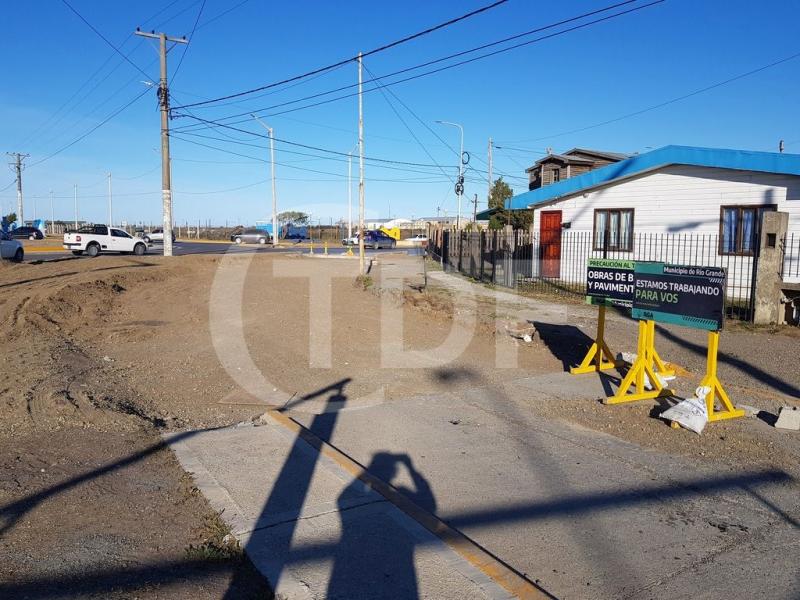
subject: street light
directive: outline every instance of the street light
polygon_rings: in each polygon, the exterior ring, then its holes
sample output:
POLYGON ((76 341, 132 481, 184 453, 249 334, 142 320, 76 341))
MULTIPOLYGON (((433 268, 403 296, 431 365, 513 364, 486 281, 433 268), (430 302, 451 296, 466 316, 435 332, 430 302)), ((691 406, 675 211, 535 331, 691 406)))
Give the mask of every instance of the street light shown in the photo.
POLYGON ((273 248, 277 247, 278 236, 277 223, 277 208, 276 189, 275 172, 274 149, 274 144, 273 129, 265 124, 257 115, 251 114, 252 117, 267 130, 270 141, 270 154, 271 168, 272 190, 272 234, 273 248))
POLYGON ((461 136, 460 147, 460 152, 458 157, 459 163, 459 174, 456 186, 455 185, 458 201, 457 229, 460 229, 461 211, 463 192, 464 191, 463 184, 463 158, 464 154, 463 145, 464 135, 463 126, 457 123, 447 121, 437 120, 436 122, 440 124, 452 126, 459 128, 461 136))

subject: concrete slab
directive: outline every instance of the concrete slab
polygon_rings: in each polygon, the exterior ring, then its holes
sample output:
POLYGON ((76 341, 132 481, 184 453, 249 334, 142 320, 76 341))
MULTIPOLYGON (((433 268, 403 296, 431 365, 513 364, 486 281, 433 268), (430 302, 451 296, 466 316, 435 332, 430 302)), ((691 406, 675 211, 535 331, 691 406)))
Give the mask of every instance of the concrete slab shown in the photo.
POLYGON ((800 408, 786 406, 781 408, 775 426, 776 428, 800 431, 800 408))
MULTIPOLYGON (((184 468, 193 475, 198 487, 232 528, 257 568, 266 576, 278 594, 287 599, 330 598, 365 599, 369 598, 506 599, 511 597, 505 590, 384 498, 278 424, 249 425, 166 437, 184 468)), ((424 488, 418 502, 424 504, 424 488)))
MULTIPOLYGON (((592 397, 599 388, 590 379, 549 376, 538 380, 535 387, 527 380, 503 390, 478 388, 461 395, 445 394, 415 398, 340 414, 331 441, 367 466, 377 452, 406 455, 414 470, 429 482, 437 515, 559 597, 600 598, 672 598, 669 592, 662 593, 659 584, 666 574, 679 573, 700 598, 730 598, 717 592, 717 583, 742 569, 732 558, 734 551, 777 532, 796 533, 798 513, 798 487, 787 474, 767 468, 739 471, 648 451, 628 442, 562 422, 543 419, 525 409, 524 400, 540 385, 549 384, 552 392, 567 393, 563 385, 588 385, 579 393, 592 397), (712 577, 698 575, 697 564, 706 565, 712 577)), ((768 581, 751 573, 750 579, 738 578, 740 597, 759 597, 768 581)), ((793 569, 795 562, 782 550, 765 548, 759 559, 771 560, 776 568, 793 569)), ((414 490, 414 483, 408 471, 399 472, 396 485, 414 490)), ((779 597, 792 597, 786 580, 783 588, 771 589, 779 597)), ((313 416, 297 414, 297 418, 311 426, 313 416)))

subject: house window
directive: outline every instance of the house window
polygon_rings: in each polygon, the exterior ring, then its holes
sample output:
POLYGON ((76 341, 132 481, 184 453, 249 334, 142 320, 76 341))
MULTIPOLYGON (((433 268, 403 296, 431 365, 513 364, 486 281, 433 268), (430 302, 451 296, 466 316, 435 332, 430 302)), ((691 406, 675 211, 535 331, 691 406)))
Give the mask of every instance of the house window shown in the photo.
POLYGON ((555 183, 560 181, 561 177, 561 171, 560 167, 552 170, 552 182, 555 183))
POLYGON ((722 206, 720 220, 720 240, 719 253, 725 255, 751 255, 755 246, 757 234, 757 229, 764 211, 773 211, 777 210, 777 205, 765 205, 761 206, 722 206))
POLYGON ((634 209, 596 209, 594 215, 594 250, 601 250, 605 249, 630 252, 633 248, 633 229, 634 209))

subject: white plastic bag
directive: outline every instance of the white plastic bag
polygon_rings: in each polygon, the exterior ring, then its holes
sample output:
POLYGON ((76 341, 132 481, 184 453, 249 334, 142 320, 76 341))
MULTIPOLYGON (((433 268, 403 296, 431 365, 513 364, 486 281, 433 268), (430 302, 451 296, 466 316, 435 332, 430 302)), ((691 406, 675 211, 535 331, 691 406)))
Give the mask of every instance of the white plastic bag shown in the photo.
POLYGON ((700 434, 708 421, 708 416, 705 399, 712 389, 706 385, 696 388, 695 397, 684 400, 661 413, 660 417, 670 421, 676 422, 685 428, 700 434))

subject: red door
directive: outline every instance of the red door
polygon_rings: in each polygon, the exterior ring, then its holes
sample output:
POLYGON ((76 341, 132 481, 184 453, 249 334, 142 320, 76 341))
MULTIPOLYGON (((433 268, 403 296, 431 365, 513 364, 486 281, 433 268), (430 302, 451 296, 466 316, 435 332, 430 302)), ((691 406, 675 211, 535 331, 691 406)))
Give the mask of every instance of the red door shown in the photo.
POLYGON ((540 215, 541 266, 541 276, 551 278, 558 278, 560 274, 561 244, 561 222, 562 212, 560 211, 543 211, 540 215))

